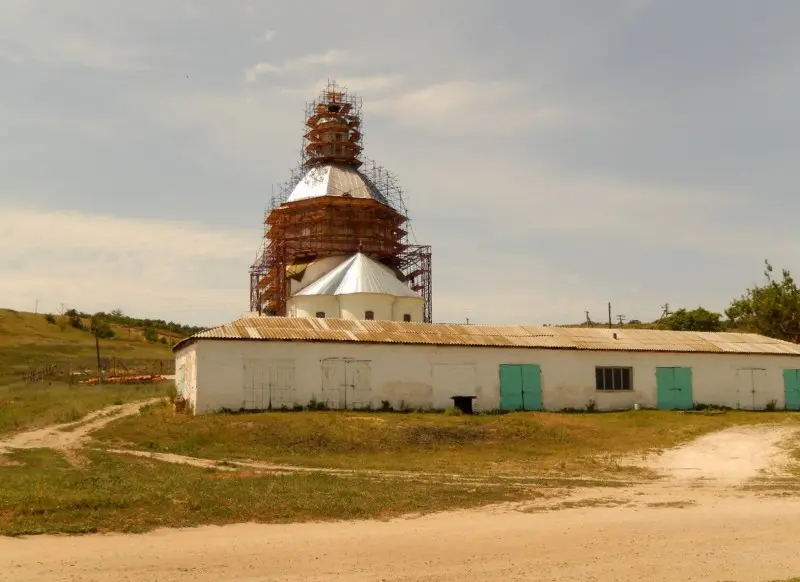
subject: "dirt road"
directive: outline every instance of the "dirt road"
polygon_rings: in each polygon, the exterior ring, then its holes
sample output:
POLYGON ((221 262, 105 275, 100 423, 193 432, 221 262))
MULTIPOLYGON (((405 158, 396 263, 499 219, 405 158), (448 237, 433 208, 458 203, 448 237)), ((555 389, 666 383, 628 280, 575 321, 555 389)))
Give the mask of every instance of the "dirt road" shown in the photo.
POLYGON ((537 506, 505 506, 383 522, 369 521, 342 523, 208 527, 186 530, 162 530, 143 535, 46 536, 27 539, 0 538, 0 581, 33 582, 60 580, 101 582, 147 580, 170 582, 363 581, 452 581, 468 579, 487 581, 542 580, 612 582, 646 579, 654 581, 767 581, 800 575, 800 556, 795 539, 800 531, 800 498, 760 498, 735 487, 767 468, 777 472, 788 460, 777 444, 788 435, 783 428, 767 427, 752 429, 734 429, 710 435, 645 462, 666 474, 665 481, 623 490, 583 491, 570 500, 550 501, 537 506))
POLYGON ((78 421, 48 427, 20 433, 6 440, 0 441, 0 454, 15 449, 51 448, 52 449, 63 450, 79 448, 90 438, 90 434, 111 422, 120 418, 138 413, 141 408, 159 401, 160 397, 149 400, 107 407, 89 414, 78 421))

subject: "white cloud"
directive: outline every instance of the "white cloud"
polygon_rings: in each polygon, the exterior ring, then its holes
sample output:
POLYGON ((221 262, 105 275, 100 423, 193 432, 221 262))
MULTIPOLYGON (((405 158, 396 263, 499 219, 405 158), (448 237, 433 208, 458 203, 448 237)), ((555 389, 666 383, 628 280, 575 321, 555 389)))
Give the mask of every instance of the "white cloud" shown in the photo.
POLYGON ((493 82, 449 81, 429 85, 394 97, 375 101, 370 104, 370 111, 393 119, 401 123, 437 131, 446 131, 454 133, 480 133, 485 134, 522 132, 534 125, 559 123, 565 118, 563 109, 553 104, 537 103, 536 95, 528 85, 514 82, 493 82))
POLYGON ((322 53, 316 53, 286 60, 279 65, 265 61, 257 63, 249 68, 245 72, 245 78, 247 82, 255 82, 261 76, 272 73, 288 73, 300 71, 310 68, 321 66, 328 67, 344 63, 349 57, 349 52, 342 50, 332 49, 322 53))
POLYGON ((267 43, 271 41, 275 37, 276 31, 269 29, 268 29, 259 37, 258 42, 261 43, 267 43))
POLYGON ((85 311, 108 310, 119 307, 133 314, 183 320, 188 323, 213 324, 232 319, 248 309, 246 270, 255 257, 258 241, 258 232, 214 230, 196 223, 160 220, 144 220, 6 206, 0 208, 0 245, 15 252, 6 253, 0 263, 0 305, 29 310, 38 298, 41 311, 55 311, 63 303, 85 311))

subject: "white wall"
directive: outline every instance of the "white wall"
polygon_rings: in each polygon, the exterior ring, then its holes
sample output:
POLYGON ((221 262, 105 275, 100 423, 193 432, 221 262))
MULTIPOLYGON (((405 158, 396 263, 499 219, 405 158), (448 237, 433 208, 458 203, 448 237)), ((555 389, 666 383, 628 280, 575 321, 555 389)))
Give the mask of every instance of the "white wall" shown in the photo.
POLYGON ((412 322, 423 322, 423 317, 424 299, 420 298, 403 297, 399 297, 395 299, 392 310, 392 321, 404 321, 403 316, 410 313, 412 322))
POLYGON ((289 298, 287 305, 287 314, 291 317, 316 317, 316 313, 321 311, 325 313, 326 318, 339 318, 353 320, 364 320, 366 311, 372 311, 375 320, 402 321, 405 314, 411 314, 411 322, 421 322, 423 318, 423 308, 424 300, 420 298, 395 297, 390 295, 359 293, 335 296, 312 295, 306 296, 302 295, 289 298))
POLYGON ((401 402, 410 407, 442 407, 451 403, 450 396, 471 390, 476 411, 499 408, 499 365, 504 364, 539 364, 542 372, 543 405, 546 409, 583 408, 592 399, 599 410, 627 409, 637 403, 643 407, 656 407, 656 367, 684 366, 692 368, 694 401, 701 403, 747 408, 761 408, 774 399, 780 408, 784 405, 783 368, 800 368, 800 356, 608 352, 506 348, 448 347, 316 342, 284 342, 233 340, 200 340, 176 355, 178 362, 194 349, 197 354, 197 381, 196 412, 243 408, 243 386, 252 383, 252 378, 245 378, 243 359, 259 359, 271 372, 262 375, 280 383, 281 400, 305 405, 312 399, 352 403, 353 398, 331 393, 331 383, 360 384, 359 401, 369 400, 376 408, 386 399, 397 408, 401 402), (633 391, 611 393, 595 391, 595 366, 629 366, 633 368, 633 391), (763 369, 757 395, 749 393, 743 382, 743 368, 763 369))
POLYGON ((335 296, 311 295, 309 296, 299 296, 290 298, 287 302, 287 312, 288 316, 292 317, 315 318, 317 312, 324 312, 326 318, 340 318, 341 314, 339 302, 335 296))
POLYGON ((175 382, 178 395, 183 397, 193 405, 195 403, 197 395, 197 349, 198 345, 194 344, 183 350, 176 355, 176 364, 175 369, 176 375, 175 382))
POLYGON ((374 320, 392 320, 392 307, 395 299, 392 295, 364 293, 338 295, 342 317, 344 319, 365 320, 365 311, 372 311, 374 315, 374 320))

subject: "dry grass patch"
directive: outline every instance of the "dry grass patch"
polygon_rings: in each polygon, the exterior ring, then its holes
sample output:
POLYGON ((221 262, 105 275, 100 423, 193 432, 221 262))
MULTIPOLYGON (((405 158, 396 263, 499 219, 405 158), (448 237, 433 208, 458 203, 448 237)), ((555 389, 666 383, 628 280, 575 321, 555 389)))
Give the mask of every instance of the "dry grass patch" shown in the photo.
POLYGON ((139 449, 213 459, 254 460, 313 467, 472 473, 583 475, 631 477, 644 474, 641 469, 617 463, 622 456, 666 448, 728 426, 769 422, 798 422, 800 415, 787 413, 761 413, 687 414, 663 411, 637 411, 597 414, 517 413, 502 415, 452 416, 437 414, 415 414, 344 412, 272 412, 256 414, 220 414, 195 417, 175 413, 166 406, 153 406, 134 416, 113 423, 95 433, 95 439, 113 447, 134 446, 139 449))

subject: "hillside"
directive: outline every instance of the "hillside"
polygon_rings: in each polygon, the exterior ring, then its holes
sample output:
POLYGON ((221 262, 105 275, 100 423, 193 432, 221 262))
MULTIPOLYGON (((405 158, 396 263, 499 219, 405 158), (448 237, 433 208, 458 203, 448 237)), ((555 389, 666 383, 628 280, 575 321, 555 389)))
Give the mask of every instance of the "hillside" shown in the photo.
MULTIPOLYGON (((0 384, 10 381, 18 380, 27 373, 43 366, 58 366, 60 376, 68 375, 70 369, 96 369, 97 357, 94 336, 90 333, 91 317, 76 316, 84 329, 76 329, 66 316, 55 316, 50 323, 45 315, 4 309, 0 309, 0 384)), ((185 336, 180 333, 155 329, 155 336, 152 327, 149 334, 154 341, 146 341, 145 336, 147 329, 133 324, 136 320, 126 318, 132 322, 128 325, 109 323, 115 338, 99 339, 101 360, 108 363, 109 367, 140 369, 156 372, 172 373, 164 369, 172 359, 172 354, 169 346, 185 336)))

